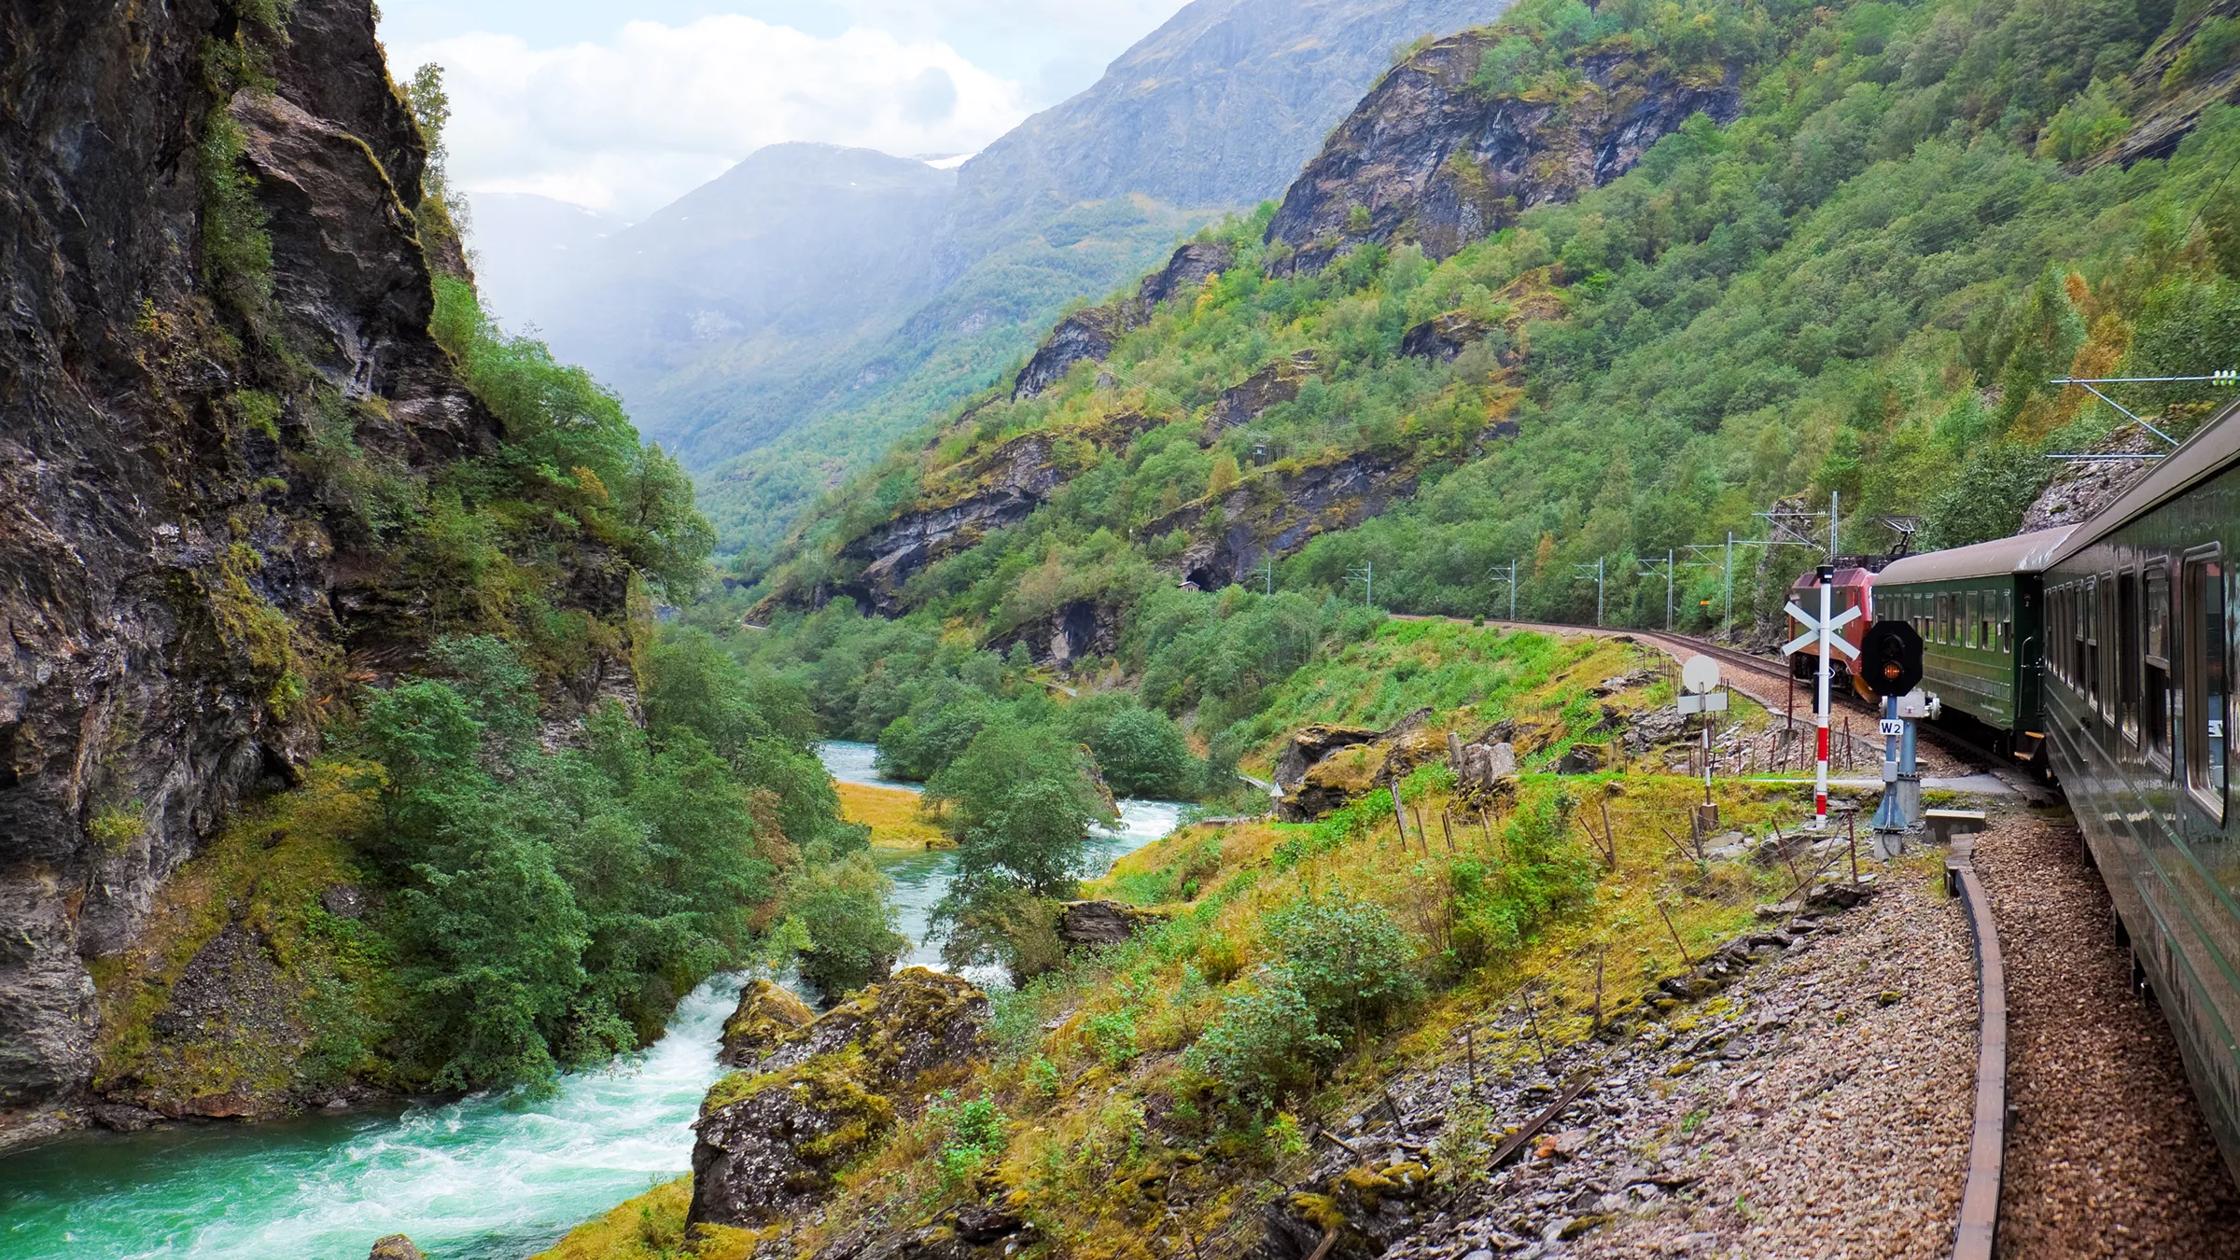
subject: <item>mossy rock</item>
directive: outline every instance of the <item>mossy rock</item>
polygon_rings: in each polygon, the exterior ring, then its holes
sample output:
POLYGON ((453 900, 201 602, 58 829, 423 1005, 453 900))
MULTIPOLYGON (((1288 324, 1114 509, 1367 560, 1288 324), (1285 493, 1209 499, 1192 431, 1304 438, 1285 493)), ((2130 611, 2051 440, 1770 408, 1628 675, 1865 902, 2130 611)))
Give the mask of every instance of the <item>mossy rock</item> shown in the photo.
POLYGON ((756 979, 746 986, 735 1009, 724 1025, 719 1061, 730 1066, 750 1068, 816 1019, 816 1012, 792 992, 766 979, 756 979))
POLYGON ((859 1049, 817 1056, 802 1064, 751 1077, 739 1073, 718 1083, 703 1106, 693 1158, 693 1187, 690 1224, 751 1228, 777 1222, 815 1205, 829 1195, 839 1172, 893 1128, 897 1112, 892 1101, 863 1087, 867 1064, 859 1049))

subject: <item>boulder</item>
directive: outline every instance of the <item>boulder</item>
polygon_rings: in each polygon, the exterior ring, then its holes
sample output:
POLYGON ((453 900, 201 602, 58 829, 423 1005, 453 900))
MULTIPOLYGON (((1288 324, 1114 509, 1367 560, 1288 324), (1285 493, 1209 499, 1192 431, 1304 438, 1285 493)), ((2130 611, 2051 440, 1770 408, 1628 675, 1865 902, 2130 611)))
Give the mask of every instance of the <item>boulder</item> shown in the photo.
POLYGON ((1277 765, 1277 783, 1286 789, 1276 807, 1277 816, 1286 821, 1308 821, 1324 815, 1385 782, 1443 755, 1448 747, 1446 737, 1427 728, 1430 709, 1419 709, 1380 732, 1318 724, 1303 728, 1292 737, 1277 765))
POLYGON ((116 1132, 127 1133, 140 1132, 162 1122, 165 1117, 154 1111, 126 1104, 98 1102, 86 1107, 87 1118, 95 1125, 116 1132))
POLYGON ((1453 763, 1459 783, 1464 786, 1488 789, 1515 778, 1520 767, 1513 743, 1501 742, 1492 744, 1476 743, 1461 745, 1453 763))
POLYGON ((751 1066, 785 1042, 792 1034, 814 1022, 816 1014, 798 995, 766 979, 755 979, 742 991, 738 1004, 723 1027, 719 1062, 732 1067, 751 1066))
POLYGON ((1161 921, 1162 915, 1108 900, 1088 900, 1063 903, 1057 929, 1060 939, 1069 947, 1104 947, 1123 943, 1143 928, 1161 921))
POLYGON ((751 1228, 772 1223, 815 1206, 831 1192, 836 1173, 892 1128, 897 1114, 891 1101, 865 1089, 855 1073, 861 1056, 853 1053, 828 1057, 750 1078, 726 1078, 704 1103, 692 1157, 693 1193, 687 1219, 692 1223, 751 1228))
POLYGON ((1279 787, 1288 789, 1301 783, 1309 769, 1340 749, 1373 742, 1382 734, 1374 729, 1317 723, 1302 728, 1293 734, 1278 759, 1275 769, 1275 782, 1279 787))
POLYGON ((703 1102, 692 1160, 694 1180, 689 1222, 752 1228, 786 1218, 818 1204, 831 1193, 835 1173, 878 1141, 901 1116, 917 1113, 935 1091, 960 1082, 987 1054, 988 998, 959 977, 911 967, 804 1025, 780 1029, 793 1014, 779 998, 750 991, 740 1011, 775 1041, 755 1059, 755 1073, 737 1072, 717 1083, 703 1102))
POLYGON ((1567 775, 1588 774, 1598 772, 1604 768, 1607 750, 1603 746, 1583 743, 1575 745, 1562 756, 1557 769, 1558 773, 1567 775))
POLYGON ((424 1260, 424 1255, 408 1236, 399 1234, 382 1237, 373 1244, 368 1260, 424 1260))
POLYGON ((861 1047, 872 1081, 884 1092, 921 1097, 960 1079, 987 1055, 986 1029, 992 1009, 985 993, 961 978, 914 966, 868 988, 851 1001, 825 1013, 799 1035, 799 1043, 812 1056, 861 1047))

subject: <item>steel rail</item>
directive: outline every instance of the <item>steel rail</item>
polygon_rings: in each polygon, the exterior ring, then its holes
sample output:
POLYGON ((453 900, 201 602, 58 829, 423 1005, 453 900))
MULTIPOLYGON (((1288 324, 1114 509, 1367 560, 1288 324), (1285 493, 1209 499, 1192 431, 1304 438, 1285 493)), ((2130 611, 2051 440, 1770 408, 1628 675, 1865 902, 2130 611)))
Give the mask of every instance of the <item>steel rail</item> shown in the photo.
MULTIPOLYGON (((1993 1260, 2002 1189, 2007 1113, 2007 1001, 2003 957, 1989 900, 1973 864, 1973 840, 1961 839, 1946 862, 1947 891, 1963 902, 1973 947, 1978 995, 1978 1050, 1969 1154, 1950 1254, 1953 1260, 1993 1260)), ((1554 631, 1626 634, 1671 648, 1697 651, 1748 670, 1788 681, 1786 669, 1769 659, 1677 633, 1570 626, 1550 623, 1507 623, 1554 631)), ((1958 741, 1972 753, 1980 750, 1958 741)))
POLYGON ((1973 864, 1973 841, 1960 840, 1947 860, 1947 887, 1964 902, 1974 947, 1979 998, 1979 1045, 1969 1157, 1951 1255, 1954 1260, 1991 1260, 1994 1250, 2002 1186, 2007 1111, 2006 1096, 2007 1001, 2002 954, 1988 898, 1973 864))

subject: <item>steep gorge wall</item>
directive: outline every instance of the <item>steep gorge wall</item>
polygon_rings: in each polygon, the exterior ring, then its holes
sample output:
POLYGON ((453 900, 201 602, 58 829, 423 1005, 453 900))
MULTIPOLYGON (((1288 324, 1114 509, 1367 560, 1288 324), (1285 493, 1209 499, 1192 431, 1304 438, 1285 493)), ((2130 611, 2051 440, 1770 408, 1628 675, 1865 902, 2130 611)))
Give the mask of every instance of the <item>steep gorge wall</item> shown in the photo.
MULTIPOLYGON (((160 885, 250 793, 288 784, 316 749, 319 721, 348 683, 409 662, 429 624, 430 578, 411 578, 351 500, 351 475, 416 478, 497 444, 499 424, 471 398, 430 331, 431 268, 415 216, 426 158, 420 138, 385 69, 368 0, 297 0, 291 10, 266 3, 5 0, 0 6, 0 328, 0 810, 0 1133, 13 1111, 65 1096, 88 1079, 95 1010, 87 961, 129 945, 160 885), (270 264, 258 258, 256 223, 238 202, 249 198, 269 221, 270 264), (276 31, 246 15, 259 8, 286 25, 276 31)), ((594 581, 575 594, 611 609, 621 591, 594 581)))

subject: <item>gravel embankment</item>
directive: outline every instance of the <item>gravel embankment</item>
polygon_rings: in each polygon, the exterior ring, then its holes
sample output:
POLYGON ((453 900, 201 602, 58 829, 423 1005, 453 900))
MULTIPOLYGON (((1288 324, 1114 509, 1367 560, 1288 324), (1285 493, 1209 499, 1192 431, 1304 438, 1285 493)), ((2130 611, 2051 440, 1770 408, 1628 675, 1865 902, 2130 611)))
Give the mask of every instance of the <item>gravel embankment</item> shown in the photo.
POLYGON ((2003 815, 1978 844, 1976 861, 1991 899, 2006 961, 2010 1006, 2009 1129, 1999 1254, 2017 1260, 2117 1257, 2192 1258, 2240 1257, 2240 1194, 2227 1174, 2181 1067, 2175 1044, 2159 1008, 2130 994, 2128 953, 2112 937, 2110 902, 2073 823, 2064 813, 2034 812, 2003 815))
POLYGON ((1687 1151, 1679 1167, 1702 1178, 1671 1199, 1645 1205, 1576 1243, 1570 1254, 1582 1257, 1937 1257, 1948 1253, 1966 1161, 1976 1040, 1973 965, 1963 911, 1939 892, 1934 877, 1919 869, 1885 874, 1883 895, 1823 927, 1808 950, 1794 951, 1747 1000, 1754 1026, 1778 1032, 1729 1074, 1677 1091, 1664 1108, 1664 1127, 1642 1137, 1687 1151))

